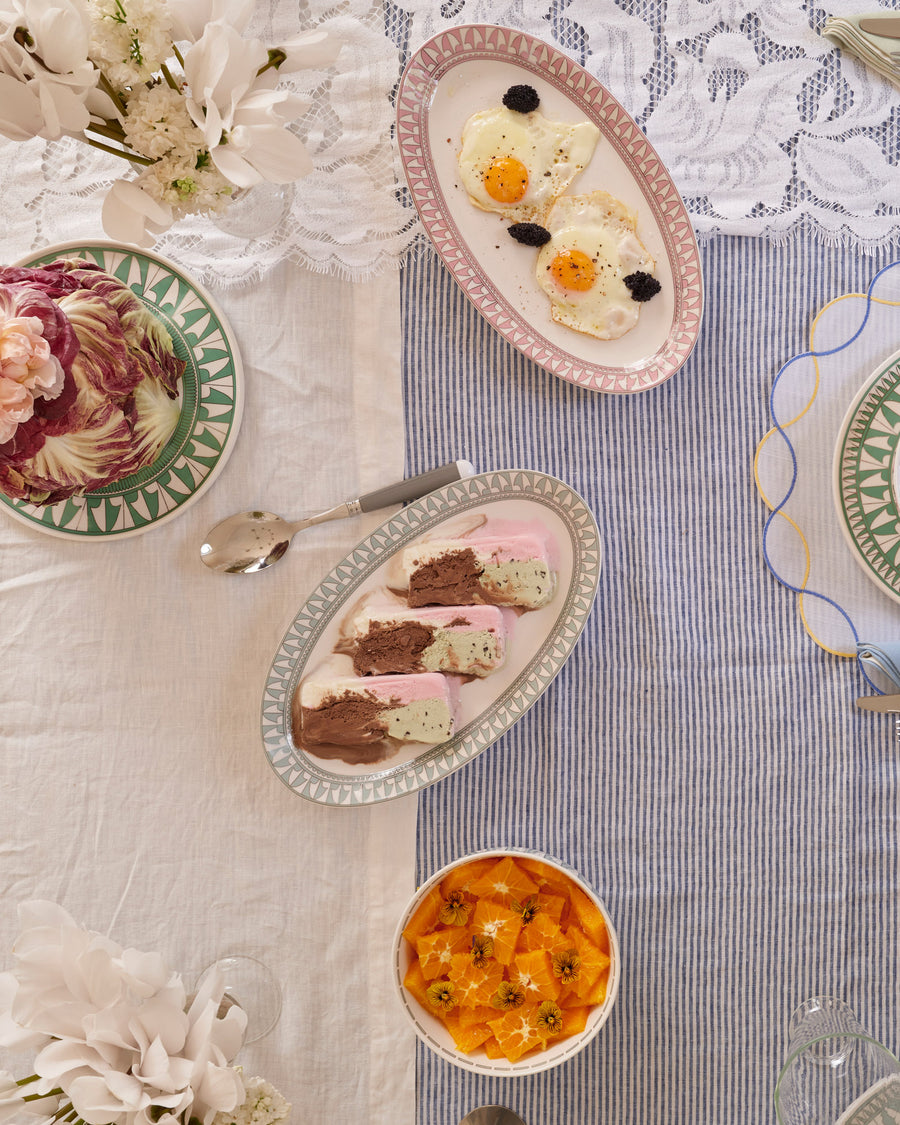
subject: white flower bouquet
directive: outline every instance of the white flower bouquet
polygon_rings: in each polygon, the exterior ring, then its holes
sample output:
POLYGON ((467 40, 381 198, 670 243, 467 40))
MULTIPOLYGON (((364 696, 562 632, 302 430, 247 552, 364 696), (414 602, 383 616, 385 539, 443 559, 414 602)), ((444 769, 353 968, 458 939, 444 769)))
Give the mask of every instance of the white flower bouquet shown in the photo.
POLYGON ((0 134, 15 141, 71 135, 133 163, 138 175, 115 181, 105 199, 102 217, 105 232, 114 240, 148 246, 179 217, 224 211, 235 192, 265 181, 277 184, 291 183, 310 172, 313 164, 299 136, 290 127, 309 107, 309 101, 278 85, 279 75, 307 68, 327 68, 341 49, 324 31, 309 31, 273 48, 245 34, 256 0, 0 0, 0 134))
POLYGON ((13 949, 18 967, 0 975, 0 1047, 34 1051, 33 1073, 18 1079, 0 1070, 0 1122, 69 1123, 73 1125, 270 1125, 287 1119, 291 1107, 276 1090, 260 1078, 246 1079, 232 1062, 242 1044, 247 1016, 239 1006, 223 1004, 224 986, 220 972, 209 972, 195 996, 188 996, 180 976, 169 969, 159 955, 123 948, 99 934, 80 927, 64 909, 50 902, 34 901, 18 908, 22 929, 13 949))

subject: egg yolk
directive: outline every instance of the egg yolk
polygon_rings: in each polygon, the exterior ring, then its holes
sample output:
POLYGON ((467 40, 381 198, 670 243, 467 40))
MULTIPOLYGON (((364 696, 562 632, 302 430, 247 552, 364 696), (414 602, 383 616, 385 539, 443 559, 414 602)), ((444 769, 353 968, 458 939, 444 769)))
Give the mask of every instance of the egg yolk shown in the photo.
POLYGON ((552 275, 556 281, 563 289, 582 292, 588 290, 595 284, 596 272, 592 261, 584 252, 577 250, 563 250, 555 256, 551 263, 550 268, 552 275))
POLYGON ((484 175, 484 184, 487 194, 495 201, 501 203, 515 203, 522 199, 528 187, 528 173, 526 167, 518 160, 513 157, 503 157, 493 161, 484 175))

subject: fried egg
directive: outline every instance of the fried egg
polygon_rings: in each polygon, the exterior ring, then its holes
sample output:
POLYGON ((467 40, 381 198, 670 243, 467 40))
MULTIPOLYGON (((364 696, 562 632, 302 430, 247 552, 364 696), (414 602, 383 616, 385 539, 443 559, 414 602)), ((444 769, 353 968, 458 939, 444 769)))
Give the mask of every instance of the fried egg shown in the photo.
POLYGON ((458 158, 460 178, 471 202, 480 209, 501 214, 512 221, 542 220, 554 202, 590 160, 599 137, 599 129, 590 122, 571 124, 550 121, 538 111, 523 113, 500 106, 475 113, 467 120, 462 132, 462 145, 458 158))
POLYGON ((602 190, 578 196, 563 196, 556 201, 545 224, 551 235, 538 254, 535 278, 550 298, 552 320, 578 331, 605 340, 616 339, 630 330, 637 323, 640 307, 625 279, 637 273, 648 275, 653 273, 655 263, 636 235, 637 217, 621 202, 602 190))

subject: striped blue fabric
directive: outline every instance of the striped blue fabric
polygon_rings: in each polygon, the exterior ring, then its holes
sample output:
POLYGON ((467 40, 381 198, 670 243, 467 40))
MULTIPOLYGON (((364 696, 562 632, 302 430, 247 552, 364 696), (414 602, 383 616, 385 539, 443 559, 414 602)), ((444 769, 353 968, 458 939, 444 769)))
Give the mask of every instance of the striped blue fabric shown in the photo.
POLYGON ((804 997, 825 992, 845 998, 876 1037, 898 1050, 899 749, 890 718, 859 713, 853 699, 866 689, 856 663, 825 655, 805 635, 792 597, 767 571, 760 551, 765 509, 753 486, 752 465, 755 445, 768 427, 767 394, 779 365, 805 346, 812 316, 828 299, 864 287, 891 255, 863 257, 801 238, 782 248, 752 240, 719 239, 703 250, 708 305, 700 339, 687 365, 661 388, 634 396, 599 395, 570 386, 524 359, 476 314, 429 246, 410 261, 402 273, 405 405, 409 471, 466 456, 482 470, 521 467, 552 473, 576 489, 594 511, 604 540, 605 560, 595 610, 568 664, 530 713, 476 761, 419 795, 418 864, 420 880, 459 856, 487 847, 518 845, 543 849, 578 869, 607 902, 622 945, 624 975, 612 1018, 583 1053, 559 1068, 527 1079, 497 1080, 471 1075, 418 1048, 419 1125, 452 1125, 480 1103, 508 1104, 530 1125, 733 1124, 774 1122, 773 1091, 784 1052, 788 1015, 804 997))

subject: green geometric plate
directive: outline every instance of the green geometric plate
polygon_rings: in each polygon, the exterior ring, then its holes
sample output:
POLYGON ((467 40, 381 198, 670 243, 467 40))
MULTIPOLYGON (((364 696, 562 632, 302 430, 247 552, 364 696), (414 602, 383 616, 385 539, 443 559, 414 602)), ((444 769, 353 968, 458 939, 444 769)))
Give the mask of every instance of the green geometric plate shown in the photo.
POLYGON ((539 472, 513 470, 486 473, 461 480, 409 504, 364 540, 328 575, 299 611, 275 655, 267 677, 261 708, 261 733, 269 763, 281 781, 297 795, 313 802, 342 807, 366 805, 405 796, 439 781, 483 752, 523 715, 545 691, 568 658, 588 618, 598 585, 602 559, 602 545, 594 516, 581 497, 563 482, 539 472), (559 554, 557 591, 548 606, 518 616, 511 632, 506 663, 488 678, 462 686, 458 730, 451 739, 438 745, 410 747, 387 761, 358 766, 317 758, 296 746, 292 736, 291 702, 302 677, 331 653, 343 619, 362 595, 383 585, 396 554, 424 535, 449 534, 441 525, 474 517, 540 521, 555 539, 559 554))
POLYGON ((240 355, 230 327, 212 297, 174 265, 152 252, 101 241, 83 242, 73 241, 46 248, 14 264, 33 268, 66 257, 84 257, 127 284, 168 329, 177 355, 186 361, 181 390, 181 414, 174 433, 156 461, 135 474, 84 495, 41 507, 0 494, 0 501, 13 517, 49 534, 93 540, 135 536, 180 514, 210 487, 230 457, 240 424, 243 404, 243 385, 240 355))
POLYGON ((884 362, 856 396, 843 421, 835 452, 834 469, 834 495, 840 524, 855 557, 869 578, 888 596, 900 602, 900 511, 898 507, 898 440, 900 436, 900 351, 884 362))

